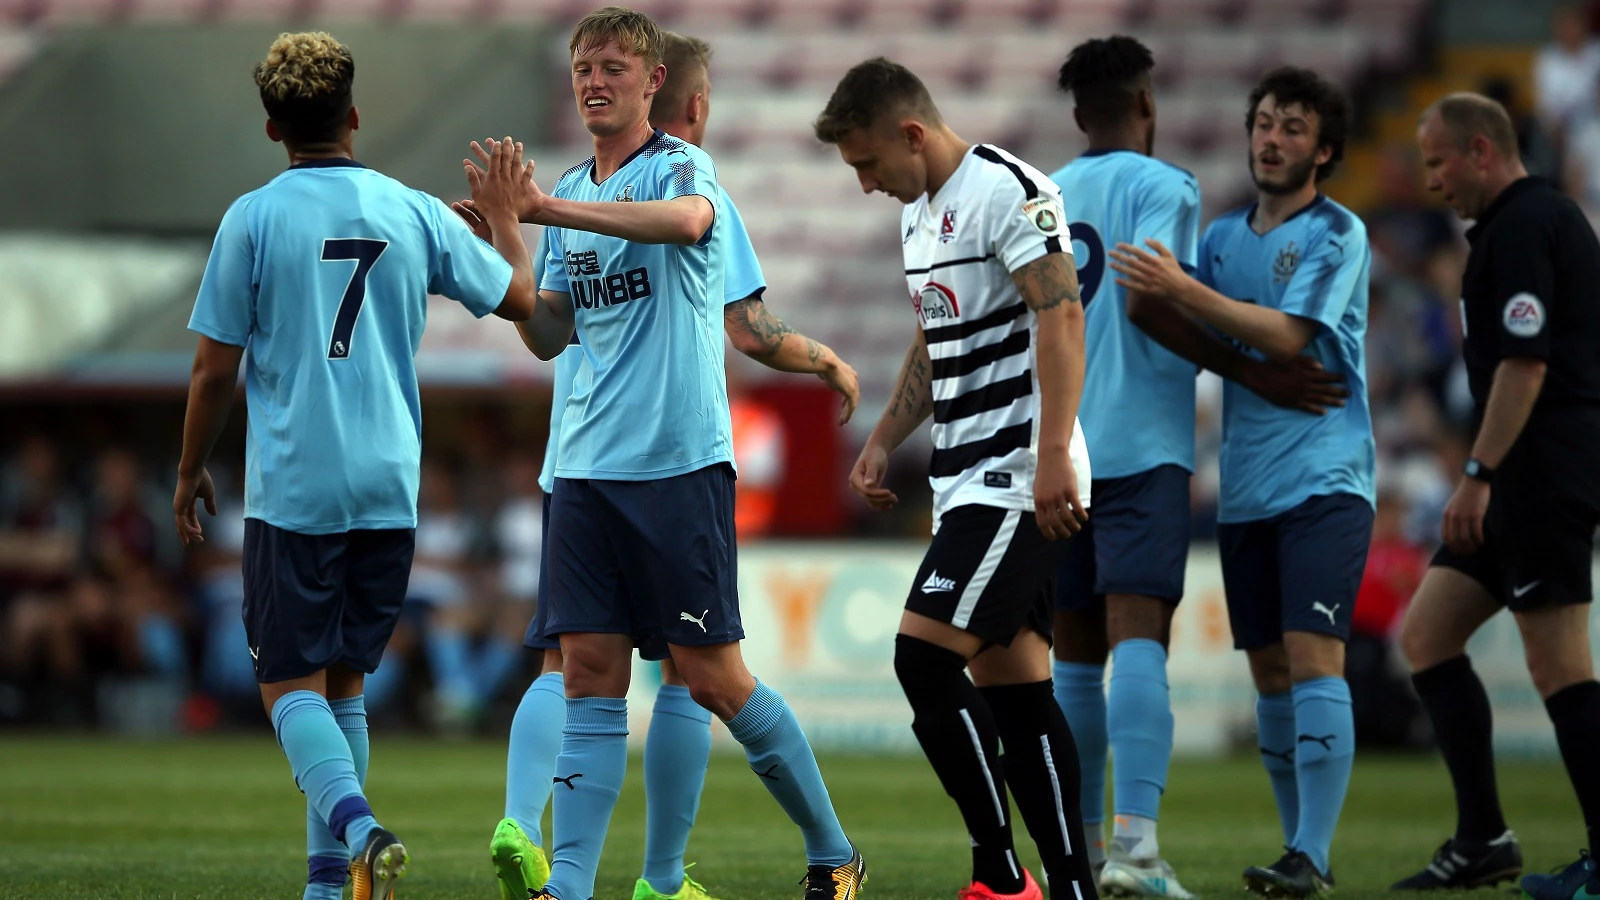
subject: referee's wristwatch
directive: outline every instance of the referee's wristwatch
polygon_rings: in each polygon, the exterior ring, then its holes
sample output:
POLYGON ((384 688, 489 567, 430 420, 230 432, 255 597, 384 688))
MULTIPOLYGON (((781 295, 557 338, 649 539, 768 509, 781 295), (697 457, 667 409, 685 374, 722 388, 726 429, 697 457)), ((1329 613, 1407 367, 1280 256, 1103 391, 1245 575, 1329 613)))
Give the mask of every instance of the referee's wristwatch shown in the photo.
POLYGON ((1469 458, 1464 466, 1463 472, 1469 478, 1483 482, 1488 484, 1492 480, 1495 470, 1475 458, 1469 458))

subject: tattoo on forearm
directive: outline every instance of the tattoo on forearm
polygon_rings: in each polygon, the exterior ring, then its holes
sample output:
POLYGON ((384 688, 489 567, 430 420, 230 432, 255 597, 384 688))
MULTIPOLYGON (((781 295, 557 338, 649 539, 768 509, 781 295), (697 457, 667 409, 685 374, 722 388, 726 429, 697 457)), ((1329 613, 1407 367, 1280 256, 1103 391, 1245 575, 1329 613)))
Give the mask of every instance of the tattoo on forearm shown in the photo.
POLYGON ((1082 304, 1075 271, 1072 266, 1070 257, 1059 253, 1051 253, 1023 267, 1014 276, 1025 303, 1036 313, 1057 307, 1064 303, 1082 304))
POLYGON ((921 346, 913 346, 909 351, 900 373, 888 413, 892 417, 908 416, 920 418, 931 412, 932 400, 929 384, 929 366, 924 354, 919 351, 921 346))
POLYGON ((746 299, 725 307, 725 320, 734 328, 754 335, 759 345, 758 355, 769 357, 776 355, 787 336, 796 333, 794 329, 772 314, 763 302, 757 299, 746 299))
POLYGON ((822 345, 814 339, 806 338, 806 344, 808 361, 811 365, 815 366, 824 355, 824 349, 822 345))

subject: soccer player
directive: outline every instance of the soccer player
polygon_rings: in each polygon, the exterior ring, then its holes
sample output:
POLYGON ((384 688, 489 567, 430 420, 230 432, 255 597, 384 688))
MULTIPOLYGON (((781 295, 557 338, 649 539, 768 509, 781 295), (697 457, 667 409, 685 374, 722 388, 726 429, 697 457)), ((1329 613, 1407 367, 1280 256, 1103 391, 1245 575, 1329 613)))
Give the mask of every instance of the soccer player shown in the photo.
POLYGON ((279 36, 254 72, 271 139, 285 144, 288 171, 235 201, 222 219, 189 325, 200 335, 192 376, 174 506, 176 527, 185 544, 203 539, 195 502, 215 515, 214 488, 204 466, 233 401, 240 361, 248 355, 246 394, 249 416, 243 573, 245 626, 263 701, 308 807, 308 900, 340 897, 348 869, 356 900, 389 897, 409 858, 398 838, 378 824, 362 792, 369 753, 362 696, 363 676, 374 671, 400 614, 413 555, 420 463, 420 407, 413 359, 423 330, 428 293, 455 297, 476 315, 526 319, 534 310, 536 286, 516 218, 532 174, 509 139, 495 145, 477 198, 495 245, 484 244, 440 202, 356 163, 352 139, 360 119, 351 98, 355 64, 348 49, 324 32, 279 36))
POLYGON ((1594 677, 1588 626, 1592 589, 1593 534, 1600 521, 1600 387, 1600 307, 1594 294, 1600 281, 1600 244, 1579 207, 1549 184, 1528 176, 1520 160, 1511 121, 1501 105, 1477 94, 1451 94, 1430 107, 1419 122, 1418 141, 1429 187, 1466 219, 1474 220, 1463 281, 1464 357, 1478 421, 1470 459, 1443 516, 1443 541, 1409 607, 1399 638, 1453 781, 1458 813, 1456 830, 1423 871, 1394 885, 1398 889, 1470 888, 1513 879, 1522 871, 1521 851, 1501 812, 1493 767, 1491 710, 1485 690, 1466 654, 1467 639, 1489 618, 1509 606, 1522 634, 1529 673, 1547 709, 1586 823, 1589 851, 1557 875, 1530 875, 1521 880, 1524 894, 1536 900, 1564 900, 1600 896, 1593 853, 1600 849, 1600 772, 1594 760, 1600 741, 1600 687, 1594 677))
POLYGON ((1370 252, 1362 222, 1316 189, 1343 156, 1348 106, 1340 90, 1309 70, 1287 67, 1269 71, 1249 96, 1246 124, 1257 202, 1216 218, 1201 238, 1195 277, 1159 239, 1144 238, 1149 250, 1124 242, 1110 253, 1122 287, 1177 306, 1262 357, 1286 362, 1305 352, 1343 379, 1351 394, 1344 405, 1318 417, 1275 406, 1232 381, 1225 384, 1219 534, 1224 581, 1235 646, 1246 651, 1257 690, 1260 747, 1277 799, 1287 852, 1273 865, 1246 869, 1244 883, 1261 895, 1302 897, 1323 893, 1333 885, 1328 856, 1355 754, 1351 700, 1343 669, 1351 612, 1364 567, 1373 522, 1375 449, 1366 394, 1364 356, 1370 252))
POLYGON ((944 122, 923 83, 902 65, 878 57, 854 66, 839 82, 814 129, 855 170, 863 191, 887 193, 905 205, 901 225, 907 290, 918 322, 890 402, 854 465, 849 484, 874 509, 890 508, 898 499, 883 485, 890 455, 931 414, 934 420, 930 480, 935 496, 935 535, 911 589, 896 640, 895 669, 914 714, 913 730, 939 779, 960 810, 972 841, 972 883, 960 894, 966 898, 1041 897, 1040 887, 1015 858, 1006 789, 1008 784, 1038 849, 1052 889, 1070 897, 1095 896, 1079 811, 1079 763, 1072 735, 1051 693, 1049 643, 1054 576, 1063 544, 1087 519, 1089 463, 1076 417, 1084 375, 1083 316, 1059 193, 1048 177, 1000 148, 966 143, 944 122))
POLYGON ((1151 52, 1133 37, 1088 40, 1074 48, 1060 69, 1059 86, 1075 98, 1074 118, 1090 144, 1086 152, 1051 176, 1060 188, 1072 240, 1083 248, 1077 272, 1084 303, 1088 352, 1095 362, 1087 368, 1081 412, 1085 439, 1094 467, 1095 516, 1068 546, 1059 581, 1055 633, 1054 690, 1078 744, 1083 770, 1083 814, 1101 890, 1109 894, 1191 898, 1159 855, 1156 824, 1172 749, 1173 722, 1165 668, 1171 620, 1182 595, 1190 530, 1190 475, 1194 467, 1196 362, 1278 404, 1316 411, 1339 404, 1344 390, 1308 356, 1281 365, 1253 358, 1217 337, 1175 307, 1126 292, 1106 275, 1106 248, 1151 237, 1169 246, 1186 271, 1193 271, 1200 218, 1200 193, 1192 174, 1151 157, 1157 115, 1149 75, 1155 63, 1151 52), (1108 861, 1102 832, 1108 742, 1115 758, 1115 829, 1108 861), (1104 688, 1107 656, 1113 664, 1109 699, 1104 688))
MULTIPOLYGON (((701 795, 711 747, 710 712, 695 704, 671 659, 661 660, 663 683, 657 695, 644 752, 647 807, 644 869, 635 886, 635 900, 688 900, 706 895, 703 887, 685 874, 684 856, 701 795)), ((520 900, 549 877, 539 825, 551 792, 560 733, 552 724, 564 721, 563 664, 558 640, 545 634, 546 615, 536 614, 525 637, 525 646, 543 652, 542 672, 525 694, 513 720, 507 768, 506 812, 490 845, 504 900, 520 900)), ((740 352, 779 371, 815 374, 842 396, 841 425, 848 421, 860 397, 856 372, 825 345, 799 334, 771 313, 763 301, 765 283, 745 229, 730 199, 722 192, 726 224, 712 239, 725 241, 723 324, 730 341, 740 352)), ((709 45, 698 39, 666 31, 663 58, 667 78, 651 101, 651 125, 667 134, 700 146, 709 116, 709 45)), ((554 490, 561 422, 573 384, 583 370, 581 348, 574 343, 556 358, 550 431, 541 483, 545 496, 544 524, 548 530, 550 497, 554 490)), ((468 204, 460 204, 463 216, 478 229, 483 225, 468 204)), ((542 241, 534 266, 539 273, 547 248, 542 241)), ((547 557, 540 562, 541 580, 550 571, 547 557)), ((548 598, 548 584, 541 584, 540 598, 548 598)), ((546 529, 540 552, 550 544, 546 529)))
MULTIPOLYGON (((662 32, 649 17, 608 6, 582 19, 570 40, 572 84, 580 115, 594 139, 595 156, 565 173, 550 196, 530 183, 522 212, 524 221, 545 225, 549 248, 537 308, 522 334, 538 357, 552 359, 578 334, 584 361, 563 417, 551 505, 546 635, 560 636, 567 711, 554 782, 554 864, 543 892, 557 900, 587 900, 593 893, 595 870, 626 766, 626 694, 634 645, 650 660, 671 656, 695 703, 723 719, 763 782, 804 834, 807 855, 806 896, 812 900, 847 900, 860 888, 865 864, 841 829, 808 742, 785 701, 744 667, 735 575, 731 438, 723 371, 723 338, 714 318, 722 313, 726 215, 711 159, 697 147, 650 128, 650 101, 665 79, 662 32)), ((467 173, 475 195, 483 177, 469 160, 467 173)))

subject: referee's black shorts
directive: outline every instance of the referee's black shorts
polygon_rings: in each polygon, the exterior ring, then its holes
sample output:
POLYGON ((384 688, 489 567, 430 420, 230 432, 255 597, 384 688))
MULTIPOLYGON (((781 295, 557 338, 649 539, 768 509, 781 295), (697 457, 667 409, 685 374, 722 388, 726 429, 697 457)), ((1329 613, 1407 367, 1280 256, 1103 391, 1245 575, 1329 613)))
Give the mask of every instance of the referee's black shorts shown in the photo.
POLYGON ((1496 601, 1516 612, 1592 602, 1592 573, 1595 531, 1600 522, 1600 505, 1593 492, 1580 488, 1581 479, 1562 479, 1560 472, 1525 456, 1496 470, 1484 523, 1484 542, 1474 554, 1460 555, 1441 545, 1430 565, 1454 569, 1478 581, 1496 601))
POLYGON ((1032 628, 1049 641, 1053 633, 1055 578, 1067 542, 1047 540, 1039 529, 1034 512, 967 504, 945 512, 911 588, 905 609, 952 625, 992 643, 1007 647, 1024 628, 1032 628))

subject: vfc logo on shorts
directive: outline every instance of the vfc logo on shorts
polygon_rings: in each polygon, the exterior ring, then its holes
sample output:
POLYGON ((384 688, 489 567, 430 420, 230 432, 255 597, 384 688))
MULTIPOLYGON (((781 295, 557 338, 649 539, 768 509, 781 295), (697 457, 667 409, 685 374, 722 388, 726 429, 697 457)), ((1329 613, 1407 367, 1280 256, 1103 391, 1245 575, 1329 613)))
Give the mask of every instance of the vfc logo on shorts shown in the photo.
POLYGON ((949 243, 955 239, 956 211, 954 207, 948 207, 943 212, 939 235, 939 243, 949 243))
POLYGON ((1272 267, 1275 283, 1283 283, 1288 281, 1295 273, 1300 262, 1300 252, 1295 242, 1291 241, 1279 251, 1272 267))

